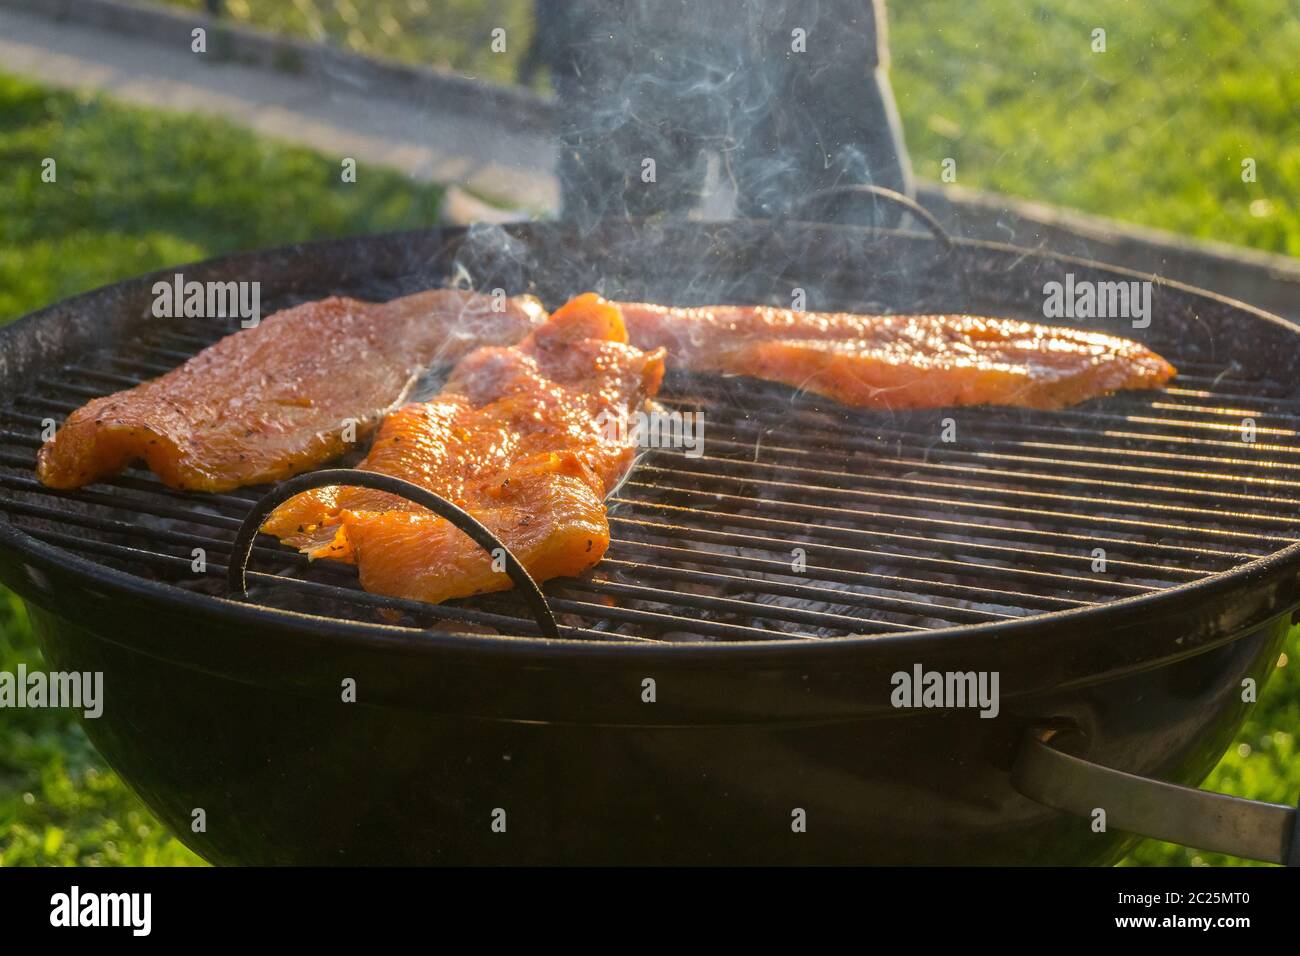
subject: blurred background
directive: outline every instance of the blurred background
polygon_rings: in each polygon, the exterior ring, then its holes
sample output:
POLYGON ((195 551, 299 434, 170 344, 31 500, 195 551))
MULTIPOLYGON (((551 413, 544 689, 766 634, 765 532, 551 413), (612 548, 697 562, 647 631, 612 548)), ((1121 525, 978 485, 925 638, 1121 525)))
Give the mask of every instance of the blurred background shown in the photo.
MULTIPOLYGON (((240 249, 452 221, 555 212, 558 194, 546 125, 553 109, 546 45, 532 0, 175 0, 168 4, 0 0, 0 322, 67 296, 144 271, 240 249), (359 160, 356 182, 343 182, 339 165, 347 156, 359 160), (193 26, 206 29, 206 51, 191 48, 193 26), (57 160, 56 182, 41 179, 46 158, 57 160)), ((1300 278, 1300 171, 1300 0, 1063 0, 1038 4, 1015 0, 911 0, 889 6, 890 77, 918 190, 971 232, 1024 244, 1055 243, 1070 251, 1141 250, 1208 287, 1276 308, 1300 278), (1273 276, 1256 287, 1220 288, 1210 259, 1273 276)), ((198 864, 102 763, 68 712, 0 710, 0 864, 198 864)), ((1294 633, 1247 726, 1204 786, 1232 794, 1288 804, 1300 793, 1300 678, 1294 665, 1300 640, 1294 633)), ((0 593, 0 671, 41 664, 20 603, 0 593)), ((1226 865, 1244 862, 1147 841, 1125 863, 1226 865)))

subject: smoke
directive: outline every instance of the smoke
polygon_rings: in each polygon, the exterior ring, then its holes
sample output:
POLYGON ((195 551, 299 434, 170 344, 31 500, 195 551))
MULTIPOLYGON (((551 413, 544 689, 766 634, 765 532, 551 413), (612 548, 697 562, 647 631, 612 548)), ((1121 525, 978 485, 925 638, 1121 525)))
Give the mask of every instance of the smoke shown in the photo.
POLYGON ((497 288, 504 288, 508 294, 531 292, 529 276, 535 265, 534 246, 500 225, 484 223, 469 226, 456 258, 451 263, 450 275, 446 284, 450 287, 470 291, 484 292, 497 288))
POLYGON ((757 303, 807 310, 845 309, 878 310, 888 301, 897 306, 895 290, 878 301, 845 301, 843 276, 826 276, 825 262, 892 275, 921 289, 916 264, 892 256, 871 260, 872 240, 863 232, 846 241, 779 222, 785 217, 892 226, 896 211, 871 199, 812 205, 826 189, 872 183, 907 192, 910 176, 884 69, 884 9, 882 0, 567 0, 537 4, 537 47, 545 56, 560 102, 557 134, 564 203, 560 224, 523 227, 481 224, 468 230, 451 263, 452 284, 459 288, 536 294, 552 309, 574 295, 592 290, 612 299, 680 304, 757 303), (706 229, 685 226, 689 219, 712 218, 717 225, 706 229))
POLYGON ((932 250, 918 257, 872 256, 872 235, 790 227, 779 220, 804 216, 851 224, 892 225, 897 211, 871 201, 812 206, 813 199, 836 187, 874 183, 907 193, 911 180, 884 69, 883 2, 869 0, 569 0, 538 4, 538 48, 544 50, 559 99, 559 168, 565 196, 561 223, 522 227, 482 224, 468 230, 452 261, 452 284, 460 288, 536 294, 552 310, 574 295, 593 290, 611 299, 669 304, 755 303, 806 310, 891 311, 924 306, 932 250), (887 285, 881 297, 845 299, 845 288, 871 288, 887 285), (826 264, 872 276, 868 283, 827 274, 826 264), (715 218, 707 229, 685 219, 715 218))

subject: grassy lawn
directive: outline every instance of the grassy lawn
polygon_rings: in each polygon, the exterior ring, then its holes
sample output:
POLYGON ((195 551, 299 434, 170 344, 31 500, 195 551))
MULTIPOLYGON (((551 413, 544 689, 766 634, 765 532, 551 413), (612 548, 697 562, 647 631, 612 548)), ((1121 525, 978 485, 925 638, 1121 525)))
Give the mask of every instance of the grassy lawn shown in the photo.
POLYGON ((1300 144, 1298 129, 1300 22, 1294 0, 1133 0, 1043 3, 991 0, 969 5, 948 0, 891 4, 893 75, 917 174, 937 180, 943 158, 956 158, 959 183, 1044 201, 1182 233, 1300 256, 1300 144), (1106 29, 1106 53, 1092 53, 1089 43, 1093 28, 1106 29), (1259 181, 1243 183, 1241 160, 1255 158, 1259 181))
MULTIPOLYGON (((895 86, 917 171, 935 179, 944 157, 957 159, 958 181, 1196 235, 1300 256, 1300 209, 1287 199, 1300 194, 1300 148, 1294 104, 1300 100, 1300 74, 1293 68, 1300 27, 1287 0, 1225 0, 1215 3, 1103 0, 1035 5, 1010 0, 917 2, 891 8, 895 86), (1240 160, 1257 159, 1258 183, 1241 182, 1240 160), (1107 53, 1090 52, 1092 28, 1107 29, 1107 53)), ((218 122, 149 113, 46 90, 0 75, 0 321, 126 275, 234 249, 432 223, 440 191, 365 168, 356 185, 341 185, 337 158, 274 144, 218 122), (58 160, 58 184, 40 182, 41 159, 58 160)), ((5 711, 0 739, 0 863, 195 863, 103 765, 71 717, 50 711, 5 711)), ((527 31, 528 0, 295 0, 275 5, 227 0, 232 16, 260 25, 334 40, 364 51, 447 67, 489 79, 510 80, 527 31), (491 54, 486 37, 497 24, 510 31, 507 54, 491 54)), ((1205 786, 1241 796, 1288 802, 1300 794, 1300 766, 1294 734, 1300 729, 1299 631, 1249 722, 1205 786)), ((0 599, 0 671, 40 660, 19 605, 0 599)), ((1132 864, 1240 862, 1147 841, 1129 859, 1132 864)))

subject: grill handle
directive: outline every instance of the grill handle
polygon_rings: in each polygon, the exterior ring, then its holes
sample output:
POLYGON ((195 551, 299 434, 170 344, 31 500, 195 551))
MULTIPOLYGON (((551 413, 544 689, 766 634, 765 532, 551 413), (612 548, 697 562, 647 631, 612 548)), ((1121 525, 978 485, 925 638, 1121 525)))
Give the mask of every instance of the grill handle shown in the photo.
POLYGON ((542 590, 523 565, 495 534, 473 516, 448 500, 412 482, 386 475, 354 469, 326 469, 295 477, 279 483, 257 501, 244 519, 235 538, 228 570, 228 587, 239 596, 247 595, 247 569, 254 540, 265 518, 280 504, 299 493, 326 486, 351 486, 392 493, 424 507, 452 523, 490 554, 498 548, 504 556, 506 573, 525 599, 543 636, 550 638, 559 638, 557 623, 542 590))
POLYGON ((1105 810, 1107 826, 1200 849, 1291 866, 1300 866, 1300 810, 1283 805, 1245 799, 1164 782, 1101 766, 1067 753, 1052 744, 1059 735, 1059 728, 1031 728, 1023 739, 1011 772, 1011 785, 1023 795, 1038 803, 1089 819, 1097 807, 1105 810))
POLYGON ((935 216, 916 201, 902 193, 880 186, 868 184, 857 184, 831 187, 810 193, 798 199, 785 210, 785 216, 792 218, 813 214, 835 200, 847 199, 851 200, 869 196, 874 200, 881 200, 901 207, 913 215, 948 251, 954 247, 954 240, 935 216))

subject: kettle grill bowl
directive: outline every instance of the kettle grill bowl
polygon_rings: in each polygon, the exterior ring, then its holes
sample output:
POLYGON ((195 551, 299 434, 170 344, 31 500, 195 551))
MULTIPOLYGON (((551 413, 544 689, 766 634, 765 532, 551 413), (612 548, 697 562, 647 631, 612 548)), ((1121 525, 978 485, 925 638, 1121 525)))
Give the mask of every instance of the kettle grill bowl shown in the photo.
MULTIPOLYGON (((1266 681, 1300 599, 1300 545, 1172 588, 1088 607, 974 625, 825 640, 667 644, 454 635, 281 610, 187 591, 40 541, 12 521, 0 524, 0 579, 24 597, 51 669, 104 672, 104 715, 84 725, 105 758, 187 845, 217 863, 740 863, 1084 863, 1116 860, 1133 840, 1043 808, 1012 790, 1007 773, 1025 727, 1050 719, 1075 729, 1090 760, 1179 783, 1196 783, 1212 767, 1246 716, 1242 680, 1266 681), (999 672, 1002 713, 984 720, 974 710, 899 710, 890 706, 890 674, 919 664, 930 670, 999 672), (791 832, 796 808, 807 812, 807 833, 791 832), (341 700, 345 679, 356 681, 357 703, 341 700), (655 681, 655 702, 642 700, 645 679, 655 681), (506 811, 506 832, 491 827, 497 809, 506 811), (207 815, 202 833, 190 826, 198 807, 207 815)), ((969 241, 940 256, 933 241, 903 234, 787 224, 740 223, 642 228, 578 236, 559 226, 522 226, 474 237, 451 231, 369 237, 217 259, 182 269, 187 278, 259 278, 265 298, 363 291, 378 273, 417 288, 447 276, 471 244, 471 273, 519 290, 535 279, 548 300, 578 291, 599 275, 609 295, 666 300, 743 299, 748 277, 797 267, 854 288, 851 298, 901 309, 1032 312, 1045 280, 1063 273, 1130 278, 1123 270, 969 241), (644 277, 645 248, 656 249, 656 276, 644 277), (704 282, 672 283, 673 269, 704 282)), ((1265 381, 1294 382, 1296 328, 1248 307, 1174 284, 1156 282, 1151 343, 1171 356, 1251 370, 1265 381)), ((1 332, 0 375, 10 397, 42 371, 128 337, 146 318, 150 276, 62 302, 1 332)))
POLYGON ((837 667, 756 662, 718 678, 656 662, 554 660, 524 688, 509 653, 480 662, 423 656, 417 668, 403 655, 357 655, 244 624, 233 642, 230 622, 199 623, 183 611, 85 626, 74 601, 59 614, 32 606, 32 618, 51 668, 103 671, 107 702, 101 719, 84 721, 91 741, 152 810, 201 856, 219 864, 692 864, 1081 864, 1114 862, 1134 840, 1121 832, 1093 833, 1088 823, 1047 809, 1013 791, 1007 780, 1018 730, 1045 715, 1085 730, 1091 760, 1177 782, 1196 783, 1215 764, 1246 714, 1239 690, 1245 676, 1263 682, 1272 667, 1288 622, 1281 618, 1235 634, 1217 648, 1155 668, 1050 693, 1003 700, 1000 720, 982 720, 973 712, 877 713, 839 719, 730 722, 671 703, 673 696, 746 689, 754 705, 765 687, 776 694, 850 694, 860 678, 847 659, 837 667), (665 722, 606 723, 594 707, 589 719, 569 722, 488 718, 439 706, 450 683, 475 686, 485 698, 509 697, 515 711, 595 683, 637 701, 646 675, 656 680, 665 722), (244 679, 151 655, 138 647, 143 628, 159 643, 213 642, 243 654, 244 679), (391 701, 394 679, 378 694, 383 669, 403 669, 406 706, 391 701), (358 680, 359 702, 341 703, 340 674, 358 680), (807 833, 790 832, 796 807, 807 812, 807 833), (506 833, 490 828, 497 807, 506 811, 506 833), (191 831, 196 807, 206 811, 205 832, 191 831), (334 666, 301 667, 307 656, 329 659, 334 666))

